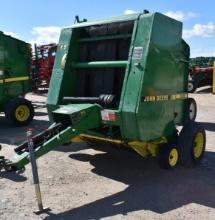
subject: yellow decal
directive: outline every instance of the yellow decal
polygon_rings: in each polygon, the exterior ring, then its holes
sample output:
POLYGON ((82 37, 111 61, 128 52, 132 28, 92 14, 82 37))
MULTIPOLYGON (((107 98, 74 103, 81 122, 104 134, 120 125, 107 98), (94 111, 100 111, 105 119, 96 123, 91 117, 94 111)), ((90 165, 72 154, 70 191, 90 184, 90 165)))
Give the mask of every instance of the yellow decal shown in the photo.
POLYGON ((188 98, 188 94, 186 93, 180 93, 182 94, 166 95, 152 96, 148 96, 144 97, 144 102, 148 102, 159 101, 164 101, 175 100, 179 100, 188 98))
POLYGON ((213 73, 213 92, 215 95, 215 62, 214 60, 213 73))
POLYGON ((0 80, 0 83, 7 83, 20 81, 24 81, 29 80, 29 77, 27 76, 25 77, 18 77, 8 78, 0 80))

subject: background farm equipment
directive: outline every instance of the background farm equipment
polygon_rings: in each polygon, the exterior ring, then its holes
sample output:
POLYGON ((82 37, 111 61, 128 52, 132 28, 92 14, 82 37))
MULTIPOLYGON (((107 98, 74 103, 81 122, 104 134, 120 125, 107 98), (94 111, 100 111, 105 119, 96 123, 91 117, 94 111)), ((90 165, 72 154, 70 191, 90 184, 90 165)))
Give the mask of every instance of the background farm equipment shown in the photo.
POLYGON ((29 84, 30 60, 30 45, 24 42, 19 40, 3 34, 3 32, 0 32, 0 112, 4 112, 6 117, 9 123, 19 125, 25 125, 29 123, 33 118, 34 114, 34 110, 32 105, 30 101, 24 99, 25 94, 30 91, 29 84))
POLYGON ((189 75, 188 92, 195 92, 197 88, 205 86, 212 86, 213 84, 213 66, 215 59, 215 57, 195 57, 197 58, 192 58, 190 61, 190 71, 189 75))
POLYGON ((201 68, 197 66, 195 66, 190 72, 190 78, 188 84, 188 92, 195 92, 197 88, 210 85, 211 87, 213 83, 213 67, 209 67, 201 68))
POLYGON ((57 48, 57 45, 55 44, 41 45, 36 45, 35 43, 34 49, 32 53, 32 61, 31 76, 31 83, 32 89, 33 91, 37 91, 40 88, 48 88, 51 77, 53 67, 54 63, 55 56, 57 48))
POLYGON ((190 60, 190 64, 192 67, 197 66, 202 68, 211 67, 212 67, 215 60, 215 57, 197 57, 195 58, 191 58, 190 60))
MULTIPOLYGON (((190 106, 194 106, 195 101, 188 97, 187 91, 189 62, 189 47, 182 38, 182 23, 172 19, 159 13, 145 13, 128 15, 99 21, 75 23, 71 28, 66 28, 62 30, 49 89, 47 104, 47 108, 52 125, 45 131, 33 138, 36 157, 42 156, 57 146, 78 138, 79 140, 91 142, 107 142, 131 148, 143 157, 153 156, 158 158, 159 165, 163 168, 174 168, 179 162, 184 165, 189 165, 199 163, 203 156, 205 148, 205 131, 198 123, 194 122, 195 117, 191 114, 190 106), (183 126, 181 133, 177 129, 177 125, 183 126)), ((21 169, 28 163, 29 153, 26 141, 15 149, 16 154, 14 158, 6 161, 7 166, 16 169, 21 169)))

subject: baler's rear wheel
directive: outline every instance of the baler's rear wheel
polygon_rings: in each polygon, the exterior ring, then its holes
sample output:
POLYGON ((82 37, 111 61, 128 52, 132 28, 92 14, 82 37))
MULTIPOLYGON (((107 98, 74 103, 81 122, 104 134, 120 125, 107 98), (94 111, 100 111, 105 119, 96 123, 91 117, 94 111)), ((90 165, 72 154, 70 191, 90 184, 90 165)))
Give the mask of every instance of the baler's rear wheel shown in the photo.
POLYGON ((186 121, 195 121, 197 114, 197 106, 196 101, 192 98, 188 98, 188 112, 189 110, 188 115, 188 120, 186 121))
POLYGON ((181 164, 187 166, 200 163, 203 157, 205 151, 206 141, 206 136, 204 128, 201 127, 198 123, 194 122, 187 122, 181 131, 178 140, 178 144, 181 154, 181 164))
POLYGON ((158 158, 159 166, 164 169, 171 169, 177 166, 177 165, 179 161, 180 155, 178 147, 174 145, 174 144, 170 142, 171 143, 167 143, 163 144, 159 147, 158 158))
POLYGON ((32 120, 34 116, 34 109, 31 102, 23 98, 15 98, 8 103, 5 109, 5 115, 7 120, 10 124, 22 126, 29 124, 32 120))

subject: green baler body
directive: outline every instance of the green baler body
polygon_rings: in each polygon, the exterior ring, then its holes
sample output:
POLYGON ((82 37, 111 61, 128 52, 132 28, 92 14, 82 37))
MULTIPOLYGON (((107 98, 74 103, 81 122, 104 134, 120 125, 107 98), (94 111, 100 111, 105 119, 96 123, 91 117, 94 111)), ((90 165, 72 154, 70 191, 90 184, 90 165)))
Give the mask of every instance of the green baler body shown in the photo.
POLYGON ((4 111, 5 106, 10 100, 19 96, 22 96, 29 92, 29 80, 30 54, 30 49, 29 44, 6 35, 0 32, 0 112, 4 111))
POLYGON ((159 13, 150 13, 146 14, 136 14, 98 21, 78 23, 69 28, 62 29, 51 80, 47 103, 47 107, 51 121, 56 121, 52 112, 64 104, 63 98, 67 96, 72 97, 89 97, 98 96, 102 94, 113 94, 119 99, 116 105, 108 108, 104 106, 101 112, 101 127, 119 128, 120 138, 127 141, 137 140, 138 141, 145 141, 154 140, 161 137, 170 137, 174 135, 176 125, 185 122, 188 113, 187 108, 187 93, 188 73, 189 47, 182 38, 182 23, 163 15, 159 13))

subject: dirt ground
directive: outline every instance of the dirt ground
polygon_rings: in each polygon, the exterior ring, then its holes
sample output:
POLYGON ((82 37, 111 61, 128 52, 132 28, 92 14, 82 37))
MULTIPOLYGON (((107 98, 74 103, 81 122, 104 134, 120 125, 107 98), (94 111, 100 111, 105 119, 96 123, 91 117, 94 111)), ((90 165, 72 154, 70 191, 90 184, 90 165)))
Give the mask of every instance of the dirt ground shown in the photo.
MULTIPOLYGON (((51 208, 51 211, 39 216, 33 213, 37 208, 30 165, 26 166, 26 171, 18 173, 8 173, 2 172, 0 175, 0 220, 11 219, 21 220, 42 219, 50 220, 53 219, 75 219, 79 220, 84 219, 176 219, 193 219, 197 220, 210 219, 215 219, 215 95, 207 93, 201 93, 192 95, 196 100, 198 104, 198 113, 197 120, 205 127, 207 136, 207 147, 204 159, 201 165, 196 167, 188 168, 179 167, 172 171, 161 170, 154 159, 143 159, 135 153, 117 149, 101 146, 101 148, 89 148, 86 143, 61 146, 39 159, 38 164, 44 206, 51 208)), ((14 147, 26 138, 26 128, 12 128, 7 125, 3 117, 0 117, 0 143, 2 143, 3 149, 0 154, 10 156, 14 147)), ((37 96, 32 94, 27 97, 32 100, 36 109, 36 114, 34 122, 30 126, 33 128, 35 133, 41 131, 49 125, 45 107, 46 95, 37 96)))

